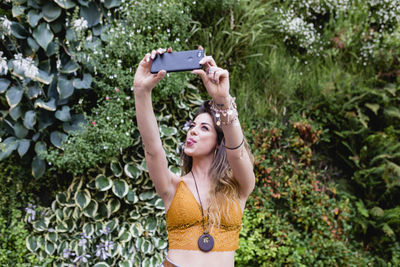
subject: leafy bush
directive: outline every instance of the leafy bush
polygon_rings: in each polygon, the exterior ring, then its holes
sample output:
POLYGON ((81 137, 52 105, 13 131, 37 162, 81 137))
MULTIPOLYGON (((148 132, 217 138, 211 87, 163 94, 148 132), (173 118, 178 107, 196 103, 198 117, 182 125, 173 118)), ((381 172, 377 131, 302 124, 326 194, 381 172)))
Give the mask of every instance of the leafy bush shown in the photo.
POLYGON ((331 181, 325 166, 315 160, 313 147, 324 135, 317 123, 301 118, 294 118, 287 124, 274 123, 268 130, 264 129, 259 131, 253 130, 254 150, 256 159, 255 168, 257 183, 255 191, 249 198, 243 221, 244 226, 240 234, 240 246, 236 256, 238 266, 362 266, 368 264, 368 258, 363 258, 353 243, 349 234, 351 229, 349 221, 354 215, 349 199, 338 195, 336 187, 331 181))
MULTIPOLYGON (((138 136, 129 150, 125 150, 121 156, 112 158, 109 164, 103 164, 88 170, 82 175, 76 176, 67 190, 58 192, 55 199, 50 207, 37 207, 26 214, 26 221, 32 226, 32 233, 27 239, 28 249, 35 255, 42 259, 52 256, 54 265, 59 267, 63 264, 78 264, 86 266, 155 266, 161 263, 167 246, 167 239, 164 215, 164 206, 160 197, 156 194, 153 184, 149 178, 142 145, 138 136), (37 215, 33 219, 32 214, 37 215)), ((176 97, 168 104, 159 102, 154 104, 154 109, 158 111, 156 115, 160 124, 160 131, 167 158, 172 171, 180 173, 178 152, 180 148, 181 140, 185 134, 182 128, 188 118, 193 115, 196 106, 201 102, 196 89, 189 87, 184 92, 183 99, 176 97)))
POLYGON ((387 85, 383 88, 351 87, 335 93, 335 98, 327 98, 321 104, 318 111, 314 112, 315 118, 322 121, 331 129, 330 142, 321 143, 321 150, 327 151, 329 155, 335 159, 334 163, 343 171, 343 177, 340 181, 343 186, 352 197, 357 207, 357 215, 354 219, 354 231, 364 244, 371 252, 384 260, 398 264, 400 255, 398 239, 399 227, 398 213, 400 204, 397 197, 399 193, 400 166, 399 149, 400 133, 398 125, 400 121, 399 100, 399 87, 394 85, 387 85))
POLYGON ((101 34, 104 29, 102 22, 110 10, 120 5, 119 1, 92 2, 82 1, 33 1, 3 1, 0 5, 0 9, 6 14, 0 17, 0 46, 2 51, 0 55, 0 93, 5 94, 0 97, 1 120, 0 127, 0 161, 16 152, 22 157, 26 156, 32 159, 32 172, 35 177, 42 177, 46 170, 46 163, 41 154, 45 152, 48 147, 61 147, 68 134, 81 128, 85 121, 82 114, 74 114, 72 106, 91 88, 92 75, 86 65, 80 65, 72 55, 74 50, 80 50, 80 37, 87 28, 92 35, 92 41, 85 41, 86 46, 101 43, 101 34))
POLYGON ((33 201, 32 193, 27 193, 35 189, 29 183, 25 176, 29 176, 29 171, 26 169, 12 165, 14 156, 12 156, 4 161, 0 162, 0 247, 0 266, 27 266, 39 263, 38 258, 33 255, 29 255, 29 251, 27 250, 25 240, 29 233, 23 221, 22 222, 23 216, 22 211, 25 203, 33 201))
MULTIPOLYGON (((190 29, 192 22, 188 9, 180 2, 169 1, 133 2, 127 1, 118 9, 118 19, 108 26, 101 36, 105 43, 95 45, 85 40, 92 38, 90 32, 85 36, 81 36, 82 43, 80 51, 76 52, 75 56, 81 64, 89 64, 93 70, 93 89, 96 94, 97 101, 92 109, 84 114, 90 125, 82 131, 72 134, 66 139, 62 147, 50 149, 45 158, 57 169, 66 169, 75 174, 82 173, 85 169, 108 162, 110 158, 116 157, 138 140, 139 134, 135 121, 135 116, 132 87, 134 73, 137 65, 144 55, 153 49, 171 47, 177 51, 187 49, 186 42, 190 35, 190 29)), ((153 91, 153 102, 169 103, 172 95, 177 95, 184 91, 189 81, 189 74, 170 74, 153 91)), ((84 100, 74 108, 83 112, 91 104, 84 100)))

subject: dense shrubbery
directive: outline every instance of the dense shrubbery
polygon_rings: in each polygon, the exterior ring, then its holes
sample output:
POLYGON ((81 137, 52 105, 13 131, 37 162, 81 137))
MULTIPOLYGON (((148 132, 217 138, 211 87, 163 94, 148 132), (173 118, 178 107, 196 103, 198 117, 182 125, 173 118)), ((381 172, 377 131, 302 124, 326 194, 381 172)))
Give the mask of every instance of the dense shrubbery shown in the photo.
POLYGON ((23 220, 23 216, 24 208, 28 206, 28 203, 32 203, 33 199, 33 192, 37 190, 37 186, 29 182, 29 170, 13 165, 14 156, 0 163, 0 168, 1 172, 0 179, 0 261, 0 266, 26 266, 39 263, 39 259, 33 255, 28 255, 25 240, 29 233, 23 220))
POLYGON ((354 215, 349 199, 339 196, 335 185, 331 179, 327 170, 320 161, 315 161, 314 146, 323 136, 320 126, 303 118, 295 118, 284 125, 277 123, 271 125, 268 130, 257 131, 253 130, 253 148, 256 155, 255 169, 257 176, 257 187, 248 202, 248 208, 245 213, 243 229, 240 238, 240 248, 235 259, 239 266, 280 266, 287 265, 316 266, 335 266, 356 265, 363 266, 368 263, 368 259, 357 253, 349 236, 351 229, 350 220, 354 215))
MULTIPOLYGON (((0 172, 0 264, 38 265, 88 262, 91 266, 100 260, 110 265, 153 265, 161 259, 165 245, 163 211, 148 178, 138 131, 136 127, 131 86, 136 65, 146 52, 159 47, 171 46, 174 50, 193 49, 202 44, 221 66, 230 69, 232 93, 236 96, 241 118, 257 159, 255 167, 258 185, 248 204, 236 259, 239 266, 277 265, 324 266, 399 265, 399 205, 397 201, 399 174, 399 91, 400 11, 396 1, 252 1, 248 0, 196 1, 58 0, 54 1, 30 0, 13 0, 0 3, 0 150, 1 165, 0 172), (36 178, 34 186, 29 185, 31 165, 36 178), (28 225, 31 232, 24 248, 28 225), (29 222, 23 226, 22 216, 29 222), (18 195, 23 186, 26 193, 18 195)), ((187 74, 170 74, 154 91, 155 109, 170 165, 177 165, 183 125, 204 92, 200 80, 187 74)))

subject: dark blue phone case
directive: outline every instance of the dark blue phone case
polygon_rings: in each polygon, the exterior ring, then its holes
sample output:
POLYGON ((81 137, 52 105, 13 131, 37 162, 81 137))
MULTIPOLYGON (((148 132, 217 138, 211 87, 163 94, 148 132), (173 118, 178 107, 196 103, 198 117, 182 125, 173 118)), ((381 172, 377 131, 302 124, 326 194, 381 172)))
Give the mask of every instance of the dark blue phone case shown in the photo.
POLYGON ((200 69, 203 67, 198 63, 204 56, 204 50, 190 50, 186 51, 175 52, 167 53, 166 51, 163 55, 157 54, 156 58, 154 59, 150 70, 153 74, 157 73, 161 70, 165 70, 168 72, 172 72, 187 71, 196 69, 200 69))

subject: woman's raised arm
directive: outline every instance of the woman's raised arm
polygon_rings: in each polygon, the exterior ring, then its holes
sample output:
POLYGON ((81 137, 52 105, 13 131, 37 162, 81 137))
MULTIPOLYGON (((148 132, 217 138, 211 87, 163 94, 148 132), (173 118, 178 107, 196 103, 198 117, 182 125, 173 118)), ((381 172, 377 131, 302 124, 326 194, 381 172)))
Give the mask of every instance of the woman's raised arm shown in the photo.
POLYGON ((229 93, 229 72, 226 70, 218 67, 211 56, 206 56, 199 62, 205 67, 205 71, 201 70, 194 70, 193 73, 200 75, 209 95, 212 97, 214 103, 212 108, 218 114, 216 114, 223 131, 225 140, 225 144, 224 144, 227 154, 228 161, 233 173, 233 175, 239 184, 240 189, 239 194, 241 199, 247 199, 247 198, 253 190, 255 185, 255 176, 253 170, 253 166, 250 157, 245 148, 243 132, 238 119, 234 100, 229 93))
MULTIPOLYGON (((168 168, 168 165, 164 149, 163 149, 158 126, 153 110, 151 93, 153 89, 161 79, 165 76, 166 72, 162 70, 156 74, 151 74, 150 70, 152 62, 156 55, 164 53, 165 49, 158 49, 157 51, 153 50, 151 54, 146 54, 139 64, 134 77, 134 90, 136 114, 137 123, 144 146, 145 150, 145 156, 151 180, 153 181, 157 192, 165 202, 174 189, 172 181, 175 176, 168 168)), ((167 52, 173 52, 170 47, 167 52)))

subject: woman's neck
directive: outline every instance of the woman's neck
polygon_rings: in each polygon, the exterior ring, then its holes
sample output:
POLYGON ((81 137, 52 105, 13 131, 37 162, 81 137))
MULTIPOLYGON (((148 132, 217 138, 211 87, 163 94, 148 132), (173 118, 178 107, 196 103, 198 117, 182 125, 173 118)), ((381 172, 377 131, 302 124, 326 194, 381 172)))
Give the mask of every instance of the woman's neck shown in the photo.
POLYGON ((212 157, 208 156, 204 157, 200 157, 202 158, 196 157, 197 158, 192 158, 192 171, 197 179, 201 180, 208 179, 209 179, 209 170, 210 170, 213 159, 212 157))

